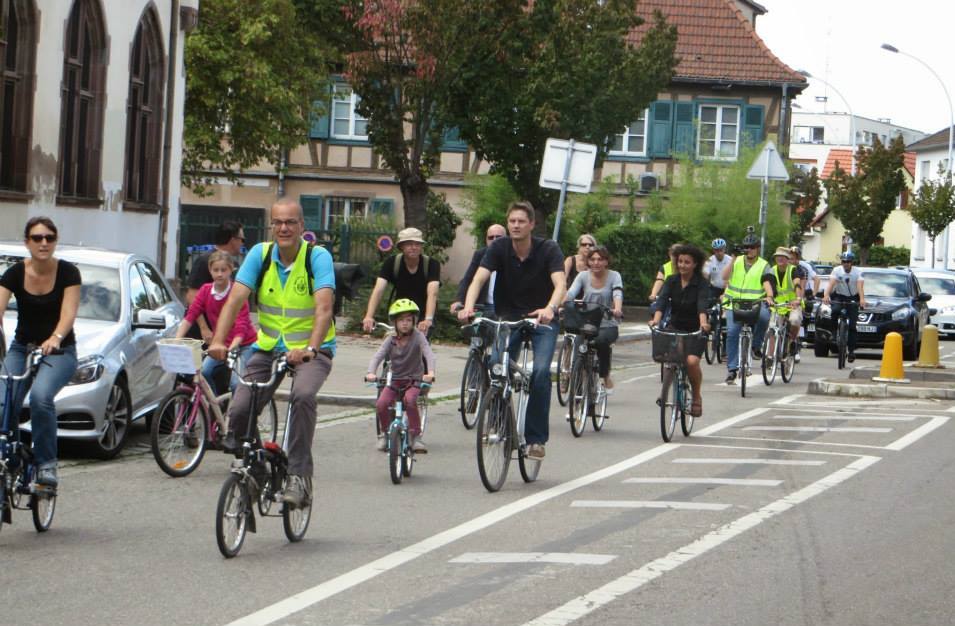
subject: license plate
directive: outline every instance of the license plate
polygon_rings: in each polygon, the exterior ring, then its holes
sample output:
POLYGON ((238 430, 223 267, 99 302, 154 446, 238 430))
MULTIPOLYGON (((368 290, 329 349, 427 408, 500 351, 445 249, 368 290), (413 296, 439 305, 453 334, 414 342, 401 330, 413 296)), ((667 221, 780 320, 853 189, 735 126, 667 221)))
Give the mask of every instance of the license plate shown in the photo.
POLYGON ((857 332, 870 333, 874 333, 878 331, 875 325, 871 325, 857 324, 857 332))
POLYGON ((815 325, 814 323, 810 323, 809 325, 808 323, 807 329, 808 331, 813 332, 815 331, 815 325))

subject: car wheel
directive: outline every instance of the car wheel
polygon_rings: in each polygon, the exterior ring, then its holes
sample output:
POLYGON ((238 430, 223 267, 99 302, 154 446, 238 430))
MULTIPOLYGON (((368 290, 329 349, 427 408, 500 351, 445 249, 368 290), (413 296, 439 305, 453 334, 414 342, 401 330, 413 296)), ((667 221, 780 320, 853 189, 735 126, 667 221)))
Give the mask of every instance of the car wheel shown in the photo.
POLYGON ((99 437, 94 443, 94 452, 100 459, 109 459, 118 455, 127 440, 131 426, 132 416, 131 399, 125 379, 118 377, 112 385, 103 418, 103 427, 99 437))

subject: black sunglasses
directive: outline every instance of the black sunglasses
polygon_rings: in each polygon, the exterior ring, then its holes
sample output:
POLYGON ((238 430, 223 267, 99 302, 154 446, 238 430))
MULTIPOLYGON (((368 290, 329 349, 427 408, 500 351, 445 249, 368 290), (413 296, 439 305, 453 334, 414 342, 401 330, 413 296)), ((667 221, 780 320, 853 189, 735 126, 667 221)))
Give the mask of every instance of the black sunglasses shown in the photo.
POLYGON ((57 234, 31 234, 28 238, 35 243, 39 243, 45 240, 48 243, 53 243, 57 241, 57 234))
POLYGON ((502 235, 493 235, 491 236, 487 236, 486 239, 488 241, 492 241, 505 237, 502 235))

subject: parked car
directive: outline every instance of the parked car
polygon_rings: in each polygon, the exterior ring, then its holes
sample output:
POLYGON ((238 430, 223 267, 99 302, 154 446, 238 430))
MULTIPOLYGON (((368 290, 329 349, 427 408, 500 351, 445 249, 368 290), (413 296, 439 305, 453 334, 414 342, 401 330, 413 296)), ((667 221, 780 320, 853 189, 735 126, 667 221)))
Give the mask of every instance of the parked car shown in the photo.
POLYGON ((823 272, 816 270, 819 281, 819 290, 814 295, 811 305, 811 310, 804 312, 806 319, 805 330, 804 332, 806 345, 813 345, 815 338, 815 331, 816 319, 821 302, 825 287, 828 282, 832 266, 818 265, 817 268, 822 268, 823 272))
MULTIPOLYGON (((126 441, 133 421, 152 414, 161 399, 172 388, 174 375, 164 372, 159 364, 157 342, 163 337, 173 337, 184 313, 183 306, 168 283, 149 259, 130 253, 59 244, 56 253, 58 258, 76 263, 82 278, 80 305, 74 328, 77 340, 78 368, 71 380, 55 397, 59 438, 88 442, 94 454, 102 458, 111 458, 119 453, 126 441)), ((28 254, 23 244, 0 242, 0 273, 28 254)), ((12 340, 16 324, 16 305, 14 297, 2 322, 7 341, 12 340)), ((30 432, 28 397, 21 414, 22 428, 30 432)))
POLYGON ((913 271, 923 289, 932 295, 932 308, 937 312, 930 317, 930 322, 938 328, 940 336, 955 337, 955 273, 943 270, 923 269, 914 269, 913 271))
MULTIPOLYGON (((927 303, 933 295, 922 291, 918 280, 909 268, 861 268, 863 277, 866 308, 859 311, 857 321, 857 347, 881 349, 888 332, 899 332, 903 338, 903 359, 912 360, 917 358, 922 330, 928 322, 930 311, 927 303)), ((817 356, 827 356, 830 350, 836 350, 831 305, 820 304, 816 314, 814 351, 817 356)))

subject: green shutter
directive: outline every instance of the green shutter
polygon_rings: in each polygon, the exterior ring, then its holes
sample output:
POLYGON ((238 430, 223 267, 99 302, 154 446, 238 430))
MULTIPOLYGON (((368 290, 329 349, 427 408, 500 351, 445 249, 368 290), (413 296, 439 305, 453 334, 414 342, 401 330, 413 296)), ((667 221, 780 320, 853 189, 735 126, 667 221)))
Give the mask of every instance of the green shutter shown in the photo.
POLYGON ((650 134, 649 149, 649 157, 665 157, 670 155, 673 112, 673 103, 669 101, 654 101, 650 106, 649 130, 650 134))
POLYGON ((675 105, 673 140, 673 150, 674 154, 691 155, 695 152, 695 130, 694 117, 696 105, 694 102, 677 102, 675 105))
POLYGON ((468 148, 467 142, 460 138, 460 130, 456 127, 445 130, 442 141, 442 151, 455 152, 466 152, 468 148))
POLYGON ((300 195, 300 203, 302 207, 305 220, 305 230, 318 231, 323 229, 324 221, 324 210, 323 197, 319 195, 300 195))
POLYGON ((764 138, 764 106, 760 105, 744 105, 742 113, 743 126, 742 131, 744 144, 752 146, 761 143, 764 138))
POLYGON ((394 200, 385 198, 375 198, 370 201, 369 208, 369 216, 375 218, 385 218, 389 220, 393 219, 394 200))
POLYGON ((311 125, 309 137, 313 139, 328 139, 330 136, 331 95, 334 88, 330 84, 327 90, 327 95, 324 101, 317 101, 313 102, 313 108, 310 115, 311 125))

